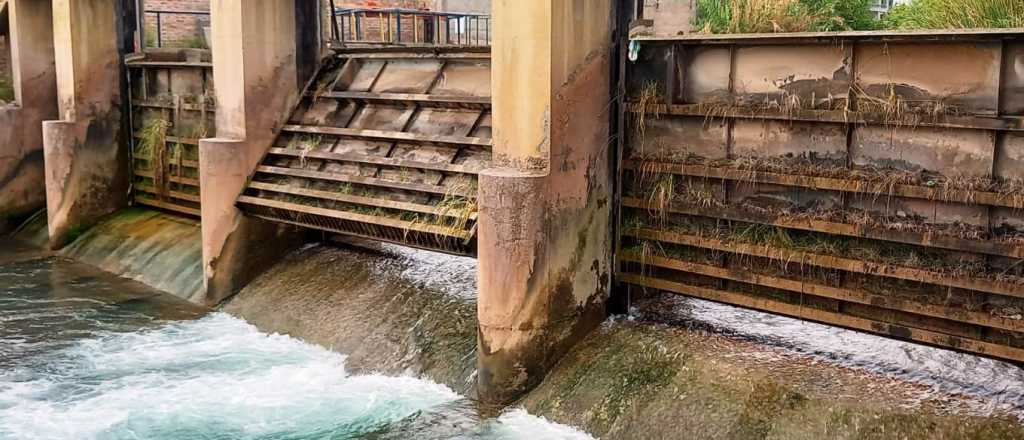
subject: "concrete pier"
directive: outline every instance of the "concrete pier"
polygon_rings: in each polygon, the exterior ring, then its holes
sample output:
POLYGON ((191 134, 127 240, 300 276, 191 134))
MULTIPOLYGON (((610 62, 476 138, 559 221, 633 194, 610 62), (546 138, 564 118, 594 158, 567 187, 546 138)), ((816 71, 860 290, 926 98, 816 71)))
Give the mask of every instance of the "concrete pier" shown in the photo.
POLYGON ((58 113, 52 18, 52 7, 49 2, 26 0, 9 0, 7 4, 9 21, 12 79, 16 102, 0 107, 0 231, 13 226, 20 220, 45 206, 42 121, 56 118, 58 113))
POLYGON ((126 205, 128 189, 128 135, 122 126, 121 97, 122 72, 119 48, 118 11, 116 2, 97 0, 53 0, 53 37, 56 60, 57 85, 60 120, 44 122, 43 137, 46 177, 46 194, 51 248, 60 248, 103 217, 126 205))
POLYGON ((478 392, 482 401, 499 404, 510 402, 538 384, 545 374, 570 348, 603 320, 612 274, 610 222, 612 193, 609 128, 611 52, 613 22, 611 1, 535 0, 495 0, 492 83, 494 126, 493 167, 480 175, 478 346, 478 392))
POLYGON ((212 44, 216 90, 218 139, 202 139, 200 147, 200 168, 203 241, 203 260, 208 303, 216 304, 239 290, 262 269, 288 252, 299 236, 285 227, 246 217, 234 207, 234 203, 257 164, 274 140, 275 132, 299 97, 300 88, 297 61, 296 0, 272 0, 257 2, 237 0, 212 0, 211 4, 212 20, 212 44))

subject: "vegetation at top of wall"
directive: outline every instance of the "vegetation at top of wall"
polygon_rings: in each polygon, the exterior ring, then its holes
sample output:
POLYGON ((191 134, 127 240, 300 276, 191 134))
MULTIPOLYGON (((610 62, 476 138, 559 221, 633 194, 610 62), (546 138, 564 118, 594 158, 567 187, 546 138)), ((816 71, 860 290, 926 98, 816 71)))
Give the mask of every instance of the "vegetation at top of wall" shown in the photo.
POLYGON ((818 31, 836 31, 866 29, 874 28, 878 24, 870 8, 871 0, 697 0, 699 12, 694 21, 695 28, 706 33, 760 33, 818 31))
POLYGON ((0 75, 0 103, 9 102, 13 102, 15 97, 14 92, 13 85, 9 77, 5 75, 0 75))
POLYGON ((909 4, 897 6, 880 20, 876 20, 871 8, 872 0, 697 0, 698 12, 692 23, 698 32, 718 34, 739 33, 816 32, 832 31, 894 29, 1004 28, 1024 27, 1024 0, 915 0, 909 4))
POLYGON ((1024 27, 1024 1, 1020 0, 916 0, 909 4, 897 6, 884 18, 883 25, 887 28, 900 29, 983 28, 1003 28, 1024 27))

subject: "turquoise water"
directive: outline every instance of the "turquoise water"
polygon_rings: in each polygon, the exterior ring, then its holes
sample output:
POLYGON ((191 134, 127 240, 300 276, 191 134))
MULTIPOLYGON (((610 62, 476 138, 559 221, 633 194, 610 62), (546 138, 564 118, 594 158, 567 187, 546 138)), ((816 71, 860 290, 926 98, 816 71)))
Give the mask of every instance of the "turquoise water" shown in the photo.
POLYGON ((471 403, 445 386, 411 377, 347 374, 344 356, 285 336, 265 334, 247 323, 223 313, 205 313, 179 301, 155 293, 142 286, 59 258, 0 263, 0 439, 262 439, 590 439, 587 435, 513 409, 494 419, 481 419, 471 403))

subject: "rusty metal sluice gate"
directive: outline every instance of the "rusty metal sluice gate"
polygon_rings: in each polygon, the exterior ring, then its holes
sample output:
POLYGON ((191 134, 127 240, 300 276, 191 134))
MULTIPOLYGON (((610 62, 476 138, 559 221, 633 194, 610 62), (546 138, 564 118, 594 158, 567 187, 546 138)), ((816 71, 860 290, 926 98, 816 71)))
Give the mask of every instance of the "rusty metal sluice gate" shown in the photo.
POLYGON ((201 49, 148 49, 144 52, 126 57, 131 98, 129 103, 132 129, 132 198, 134 203, 167 210, 195 217, 200 217, 199 166, 199 139, 215 136, 215 102, 210 51, 201 49))
POLYGON ((622 153, 618 257, 620 282, 635 290, 669 292, 1014 361, 1024 361, 1024 99, 1024 32, 1012 31, 760 35, 639 38, 639 59, 626 65, 627 134, 622 153))
POLYGON ((490 160, 490 57, 488 48, 432 48, 339 49, 321 68, 237 203, 250 216, 329 232, 346 234, 457 254, 474 255, 476 251, 475 231, 477 175, 490 160))

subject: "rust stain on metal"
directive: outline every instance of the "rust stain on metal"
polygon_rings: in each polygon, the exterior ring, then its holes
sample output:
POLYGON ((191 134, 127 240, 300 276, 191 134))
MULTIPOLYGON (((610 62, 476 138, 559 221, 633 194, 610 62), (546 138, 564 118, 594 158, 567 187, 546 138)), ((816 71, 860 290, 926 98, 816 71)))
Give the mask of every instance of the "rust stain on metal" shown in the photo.
POLYGON ((693 296, 999 358, 1024 361, 1024 328, 1018 310, 1024 306, 1024 137, 1017 132, 1024 109, 1024 35, 943 35, 932 41, 912 41, 901 35, 835 34, 829 42, 809 36, 759 41, 728 37, 701 47, 684 38, 644 42, 640 64, 658 62, 673 52, 678 63, 670 69, 628 65, 631 126, 625 149, 620 278, 629 284, 693 296), (672 81, 679 94, 650 103, 641 100, 640 84, 656 94, 672 81), (723 290, 701 287, 716 278, 723 290))

